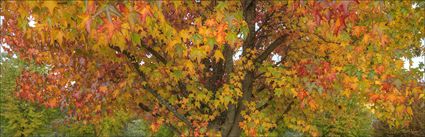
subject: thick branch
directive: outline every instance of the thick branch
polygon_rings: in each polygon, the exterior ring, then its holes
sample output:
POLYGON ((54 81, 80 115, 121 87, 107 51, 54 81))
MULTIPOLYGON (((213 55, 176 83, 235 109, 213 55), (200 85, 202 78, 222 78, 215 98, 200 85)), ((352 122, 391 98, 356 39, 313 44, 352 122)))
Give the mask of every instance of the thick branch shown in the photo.
MULTIPOLYGON (((190 121, 183 115, 177 112, 177 109, 173 106, 166 100, 161 96, 160 96, 158 92, 147 85, 143 86, 143 87, 157 99, 160 103, 160 104, 164 106, 171 112, 179 119, 185 123, 190 128, 192 128, 192 125, 190 121)), ((135 56, 126 50, 121 51, 119 47, 111 45, 109 47, 125 55, 131 62, 131 63, 136 71, 142 78, 144 80, 146 80, 146 75, 139 69, 140 67, 140 65, 136 59, 135 56)))
POLYGON ((284 112, 283 113, 283 114, 287 114, 291 109, 292 105, 294 104, 294 100, 292 100, 288 105, 284 112))
POLYGON ((267 100, 263 105, 257 107, 256 109, 259 111, 260 111, 267 107, 270 103, 269 103, 274 97, 275 96, 270 96, 267 100))
POLYGON ((268 23, 268 22, 275 13, 275 11, 271 12, 273 13, 267 15, 262 24, 258 29, 256 32, 258 32, 262 31, 262 30, 268 23))
POLYGON ((268 46, 263 53, 258 56, 258 58, 256 58, 255 62, 260 63, 266 59, 271 53, 272 52, 284 42, 288 36, 287 34, 286 34, 282 36, 277 39, 268 46))
MULTIPOLYGON (((285 61, 286 61, 287 57, 288 57, 288 53, 290 49, 290 48, 289 44, 288 46, 286 46, 284 50, 284 54, 280 61, 272 65, 274 66, 272 67, 276 67, 281 64, 285 61)), ((255 78, 259 78, 261 76, 265 74, 265 72, 263 72, 255 76, 255 78)))
MULTIPOLYGON (((153 49, 149 47, 146 45, 145 45, 141 42, 139 46, 140 47, 145 49, 150 53, 162 63, 165 65, 166 63, 167 65, 167 60, 159 53, 153 49)), ((182 83, 184 82, 178 81, 178 86, 179 88, 186 97, 189 94, 186 88, 186 84, 182 83)))
POLYGON ((254 48, 255 42, 254 44, 256 34, 255 27, 256 10, 255 12, 256 5, 256 1, 254 0, 245 0, 243 1, 242 2, 242 6, 244 7, 243 12, 244 19, 248 26, 249 32, 243 44, 243 55, 245 55, 247 50, 252 48, 253 46, 254 48))
MULTIPOLYGON (((243 119, 240 113, 245 107, 243 103, 244 100, 250 100, 252 93, 252 86, 254 79, 254 72, 252 71, 247 71, 243 80, 242 81, 242 88, 243 94, 242 98, 239 98, 237 104, 228 106, 233 110, 230 110, 229 108, 225 124, 224 125, 224 129, 222 133, 222 136, 228 137, 229 136, 240 136, 241 130, 239 126, 239 121, 240 123, 243 119)), ((255 38, 256 34, 255 30, 256 6, 257 2, 254 0, 244 0, 242 1, 243 13, 244 19, 248 26, 249 32, 242 46, 243 50, 242 55, 244 56, 248 56, 248 51, 255 47, 255 38)))
POLYGON ((167 62, 165 58, 158 53, 158 52, 151 48, 147 46, 142 43, 140 43, 140 47, 144 48, 149 52, 161 62, 164 64, 167 64, 167 62))
POLYGON ((226 79, 227 81, 229 80, 229 76, 230 74, 233 70, 233 64, 234 66, 233 59, 233 52, 229 45, 225 45, 224 50, 224 55, 225 61, 224 63, 226 79))
POLYGON ((176 108, 173 107, 175 106, 173 106, 161 96, 160 96, 158 92, 157 92, 151 88, 147 86, 144 86, 145 89, 158 99, 158 101, 170 111, 179 119, 185 123, 185 124, 191 128, 192 128, 192 125, 190 121, 183 115, 177 112, 176 108))

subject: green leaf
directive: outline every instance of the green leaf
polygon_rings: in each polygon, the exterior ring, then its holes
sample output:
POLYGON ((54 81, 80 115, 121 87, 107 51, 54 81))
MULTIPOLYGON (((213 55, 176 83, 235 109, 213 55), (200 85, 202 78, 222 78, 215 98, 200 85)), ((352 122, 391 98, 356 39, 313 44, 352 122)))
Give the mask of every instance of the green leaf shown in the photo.
POLYGON ((232 32, 228 32, 226 36, 226 40, 230 43, 229 44, 233 45, 236 41, 237 40, 237 36, 236 33, 232 32))
POLYGON ((206 56, 206 51, 199 48, 193 48, 190 53, 190 58, 193 60, 197 60, 198 62, 202 61, 200 60, 206 56))
POLYGON ((273 91, 275 92, 274 96, 275 94, 278 98, 279 97, 283 94, 283 89, 281 88, 277 88, 273 91))
POLYGON ((140 44, 141 40, 141 38, 140 34, 136 33, 132 32, 134 33, 131 33, 131 40, 133 44, 133 45, 137 45, 140 44))

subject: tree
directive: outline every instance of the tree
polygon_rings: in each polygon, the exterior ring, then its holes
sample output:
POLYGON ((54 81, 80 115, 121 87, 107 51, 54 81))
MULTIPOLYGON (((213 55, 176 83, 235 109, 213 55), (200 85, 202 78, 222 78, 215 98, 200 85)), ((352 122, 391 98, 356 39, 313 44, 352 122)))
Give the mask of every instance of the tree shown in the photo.
POLYGON ((44 109, 38 105, 29 103, 29 102, 18 100, 17 96, 14 96, 16 84, 15 79, 19 76, 21 71, 25 69, 38 73, 43 73, 45 69, 38 67, 34 65, 23 63, 23 62, 4 53, 0 53, 0 58, 0 109, 0 136, 26 136, 47 135, 52 132, 53 128, 51 128, 50 123, 55 119, 59 118, 59 111, 56 109, 44 109))
POLYGON ((374 136, 389 136, 410 137, 419 137, 425 135, 425 123, 422 121, 425 121, 425 114, 424 110, 425 106, 425 99, 416 102, 412 104, 413 116, 411 122, 408 127, 401 128, 399 127, 395 128, 388 124, 384 121, 376 121, 373 126, 375 127, 374 134, 374 136))
POLYGON ((254 136, 258 134, 266 135, 277 127, 277 123, 283 121, 289 128, 315 136, 321 134, 313 122, 316 112, 322 112, 328 109, 326 100, 341 95, 349 98, 354 95, 361 97, 358 101, 360 106, 369 105, 377 112, 377 116, 394 126, 406 126, 413 115, 410 104, 418 100, 424 93, 419 81, 424 70, 408 71, 403 69, 403 58, 409 59, 424 54, 419 41, 424 37, 424 4, 416 1, 417 7, 412 9, 412 1, 392 2, 358 1, 266 1, 244 0, 240 2, 198 1, 193 2, 171 1, 143 1, 115 2, 74 1, 64 2, 51 1, 1 2, 2 15, 5 19, 2 28, 2 36, 10 46, 6 51, 18 53, 22 59, 52 66, 47 76, 24 71, 19 79, 17 95, 21 98, 50 107, 59 107, 70 116, 79 120, 95 124, 118 111, 135 114, 142 114, 145 119, 153 122, 150 127, 154 132, 162 125, 166 125, 179 134, 196 136, 201 135, 239 136, 243 133, 254 136), (37 23, 35 28, 28 27, 28 16, 34 17, 37 23))

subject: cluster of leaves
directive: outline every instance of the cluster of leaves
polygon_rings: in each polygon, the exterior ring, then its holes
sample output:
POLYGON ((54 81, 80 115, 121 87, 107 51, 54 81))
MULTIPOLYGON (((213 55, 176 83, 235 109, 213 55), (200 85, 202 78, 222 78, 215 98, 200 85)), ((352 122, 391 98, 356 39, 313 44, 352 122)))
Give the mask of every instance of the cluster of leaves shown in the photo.
POLYGON ((393 127, 389 124, 384 121, 378 120, 377 120, 373 123, 374 129, 373 135, 376 136, 389 136, 410 137, 419 137, 424 135, 425 133, 425 122, 424 124, 425 118, 425 110, 424 112, 425 106, 425 99, 421 99, 423 100, 416 102, 412 105, 413 117, 409 125, 409 126, 401 128, 399 127, 393 127))
POLYGON ((134 120, 127 124, 126 130, 125 131, 123 135, 126 136, 133 137, 144 136, 163 137, 171 137, 175 135, 173 131, 168 128, 164 125, 159 128, 157 132, 153 133, 152 134, 152 130, 149 128, 150 126, 147 122, 141 119, 136 119, 138 120, 134 120))
MULTIPOLYGON (((423 5, 412 9, 412 1, 267 1, 246 0, 225 2, 209 1, 194 2, 182 1, 49 1, 1 2, 5 23, 1 29, 10 48, 5 48, 9 53, 17 52, 23 60, 51 66, 51 70, 43 75, 25 70, 18 80, 18 97, 50 108, 59 108, 73 120, 102 126, 107 130, 121 126, 128 118, 142 114, 144 119, 151 121, 151 129, 156 132, 162 125, 166 125, 183 135, 238 136, 243 132, 248 135, 267 135, 282 121, 289 129, 315 136, 323 135, 330 130, 316 122, 335 122, 327 119, 349 119, 342 113, 331 113, 332 117, 316 118, 316 113, 327 115, 327 110, 337 110, 338 105, 348 108, 353 106, 333 100, 353 98, 357 106, 369 105, 378 118, 395 127, 407 127, 413 115, 412 105, 424 95, 424 88, 419 81, 423 74, 423 70, 403 70, 403 59, 424 55, 425 48, 420 45, 420 39, 425 37, 424 19, 425 11, 423 5), (28 26, 28 16, 34 17, 38 23, 33 29, 28 26), (241 55, 238 59, 233 58, 239 51, 241 55), (280 61, 273 60, 273 56, 280 57, 280 61)), ((332 129, 333 134, 346 134, 332 129)), ((112 129, 112 135, 121 134, 112 129)), ((348 124, 339 122, 340 127, 348 124)), ((97 133, 103 130, 95 128, 97 133)), ((361 109, 354 111, 362 113, 361 109)))
POLYGON ((36 73, 46 74, 49 70, 48 67, 42 67, 29 63, 25 63, 4 53, 1 53, 0 58, 0 86, 0 106, 1 110, 0 115, 0 136, 67 136, 73 137, 76 136, 144 136, 173 136, 173 132, 165 126, 162 126, 154 135, 149 128, 150 127, 146 122, 140 119, 132 121, 129 120, 129 116, 119 111, 114 115, 104 119, 99 125, 85 124, 82 122, 66 122, 67 118, 61 113, 59 109, 55 109, 47 108, 43 105, 35 104, 28 101, 19 99, 15 94, 16 83, 16 79, 21 75, 21 71, 26 70, 36 73), (132 122, 125 127, 124 127, 128 122, 132 122))
POLYGON ((56 109, 45 109, 36 104, 33 104, 29 102, 20 100, 15 96, 16 80, 15 80, 20 74, 23 69, 29 69, 32 71, 39 73, 46 73, 45 69, 33 65, 29 65, 4 53, 1 53, 0 58, 0 71, 1 69, 0 78, 0 86, 1 84, 0 93, 0 105, 1 111, 0 115, 1 129, 1 136, 19 136, 42 135, 47 135, 52 132, 53 128, 49 124, 51 121, 60 117, 60 112, 56 109))
POLYGON ((316 117, 313 121, 314 125, 318 127, 319 132, 324 136, 371 136, 372 132, 372 120, 373 116, 369 109, 361 104, 359 102, 360 96, 349 98, 345 97, 340 97, 332 99, 329 103, 333 103, 336 105, 328 108, 321 113, 317 114, 321 117, 316 117))

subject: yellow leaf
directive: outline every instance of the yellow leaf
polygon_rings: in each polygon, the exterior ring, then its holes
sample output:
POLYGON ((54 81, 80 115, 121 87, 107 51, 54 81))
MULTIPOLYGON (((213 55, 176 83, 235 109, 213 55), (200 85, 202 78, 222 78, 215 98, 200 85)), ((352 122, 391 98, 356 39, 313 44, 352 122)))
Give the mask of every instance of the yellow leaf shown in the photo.
POLYGON ((353 29, 352 34, 357 37, 359 37, 366 29, 366 27, 362 26, 354 26, 353 29))
POLYGON ((114 90, 112 94, 112 97, 115 97, 113 98, 117 97, 120 92, 119 90, 114 90))
POLYGON ((43 6, 47 7, 50 13, 53 13, 54 12, 54 8, 57 7, 57 1, 44 1, 43 6))
POLYGON ((181 43, 180 38, 176 38, 174 39, 168 43, 165 49, 166 52, 170 54, 173 54, 174 53, 175 45, 181 43))
POLYGON ((343 91, 342 95, 347 96, 345 97, 350 97, 350 91, 346 89, 346 90, 343 91))
POLYGON ((91 26, 91 16, 87 14, 84 14, 78 17, 82 19, 82 20, 80 24, 78 26, 79 29, 86 29, 87 32, 90 32, 91 26))
POLYGON ((296 90, 292 88, 291 90, 290 90, 293 95, 293 97, 296 97, 298 95, 298 91, 297 93, 296 90))
POLYGON ((260 122, 257 118, 256 120, 255 118, 254 123, 258 125, 260 122))
POLYGON ((95 109, 93 110, 96 112, 100 111, 101 109, 101 105, 96 105, 95 109))
POLYGON ((308 103, 311 109, 316 110, 318 106, 317 105, 315 101, 314 100, 310 100, 308 103))
POLYGON ((222 59, 224 60, 224 57, 222 53, 218 50, 216 50, 214 54, 214 56, 217 63, 220 59, 222 59))
POLYGON ((406 112, 410 115, 413 115, 413 112, 411 107, 410 106, 406 108, 406 112))
POLYGON ((187 70, 188 74, 191 75, 195 75, 195 69, 193 63, 190 61, 188 60, 184 62, 184 65, 187 70))
POLYGON ((363 37, 363 41, 364 43, 368 43, 370 39, 370 35, 369 34, 365 34, 363 37))
POLYGON ((62 31, 58 31, 58 33, 56 35, 56 39, 60 45, 61 43, 62 45, 64 35, 62 31))

